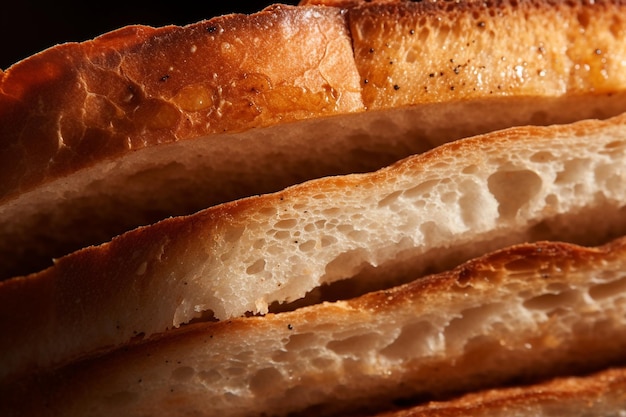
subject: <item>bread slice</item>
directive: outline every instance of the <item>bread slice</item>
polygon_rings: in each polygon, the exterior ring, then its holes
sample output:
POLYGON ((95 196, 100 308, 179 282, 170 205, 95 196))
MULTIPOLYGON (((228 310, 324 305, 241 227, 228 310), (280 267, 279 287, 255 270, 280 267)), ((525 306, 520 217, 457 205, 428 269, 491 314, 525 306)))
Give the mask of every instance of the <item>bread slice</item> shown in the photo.
POLYGON ((602 247, 591 249, 560 243, 527 244, 505 249, 463 264, 451 271, 417 280, 412 283, 349 300, 315 305, 290 312, 190 325, 140 343, 130 344, 117 351, 27 379, 10 381, 4 391, 8 394, 2 415, 98 416, 193 415, 213 416, 286 415, 345 415, 360 410, 374 411, 400 401, 440 399, 462 392, 515 382, 524 383, 561 374, 566 375, 597 370, 624 359, 626 337, 626 237, 602 247))
POLYGON ((351 278, 347 286, 356 293, 394 285, 431 271, 442 270, 491 250, 519 242, 554 239, 594 245, 626 233, 626 114, 606 121, 585 121, 563 126, 515 128, 450 143, 372 173, 317 179, 274 193, 215 206, 191 216, 173 218, 124 234, 101 246, 86 248, 58 260, 54 267, 33 275, 0 282, 1 377, 36 367, 48 367, 99 349, 123 345, 135 337, 148 337, 210 314, 221 320, 248 314, 267 314, 272 303, 290 303, 332 283, 351 278))
POLYGON ((592 117, 605 118, 626 111, 626 46, 625 5, 621 2, 578 3, 469 1, 459 5, 404 2, 380 4, 358 2, 346 11, 336 7, 272 7, 252 16, 230 15, 184 27, 152 28, 134 25, 85 43, 60 45, 16 64, 0 76, 0 278, 35 272, 51 264, 51 259, 89 245, 104 242, 121 232, 174 215, 184 215, 225 201, 278 190, 311 178, 375 170, 407 156, 454 139, 516 125, 565 123, 592 117))
POLYGON ((378 417, 452 417, 456 416, 489 417, 541 417, 558 416, 581 417, 587 416, 622 417, 626 408, 626 368, 616 367, 589 375, 558 378, 539 384, 494 389, 470 394, 449 401, 431 402, 425 405, 379 414, 378 417))
POLYGON ((302 119, 314 119, 336 114, 360 112, 364 108, 347 28, 338 8, 280 6, 251 15, 227 15, 184 27, 125 27, 85 43, 60 45, 19 62, 0 75, 0 230, 0 273, 2 277, 34 271, 50 264, 52 258, 87 245, 102 242, 130 228, 176 214, 187 214, 212 203, 275 188, 274 179, 284 174, 298 181, 297 165, 286 164, 250 186, 251 176, 293 155, 298 163, 297 135, 304 127, 296 127, 283 140, 286 125, 302 119))

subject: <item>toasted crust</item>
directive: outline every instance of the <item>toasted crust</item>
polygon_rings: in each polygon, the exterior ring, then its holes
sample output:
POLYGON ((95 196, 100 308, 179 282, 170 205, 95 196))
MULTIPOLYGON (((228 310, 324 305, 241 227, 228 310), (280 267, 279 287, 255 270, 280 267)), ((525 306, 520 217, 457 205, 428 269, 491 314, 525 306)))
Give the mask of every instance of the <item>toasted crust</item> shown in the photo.
POLYGON ((349 41, 339 10, 331 8, 304 8, 277 6, 252 15, 227 15, 184 27, 169 26, 157 29, 143 26, 126 27, 81 44, 74 43, 57 46, 18 63, 1 74, 0 83, 0 120, 3 157, 0 174, 0 194, 4 201, 39 184, 110 158, 160 144, 228 131, 237 131, 307 118, 362 110, 360 92, 354 63, 348 59, 351 55, 349 41))
POLYGON ((345 8, 324 6, 274 7, 250 16, 231 15, 180 28, 127 27, 82 44, 61 45, 19 62, 0 76, 0 279, 42 270, 56 258, 88 245, 102 243, 123 232, 174 215, 189 214, 215 204, 255 194, 272 192, 313 177, 375 170, 394 161, 451 140, 515 125, 565 123, 592 117, 607 118, 626 110, 624 2, 493 2, 418 3, 397 2, 350 2, 345 8))
POLYGON ((54 267, 33 275, 0 282, 0 306, 8 313, 0 316, 0 330, 6 337, 0 343, 3 377, 37 367, 46 368, 98 350, 122 345, 138 335, 149 336, 188 322, 211 310, 218 319, 268 311, 269 304, 294 301, 321 286, 356 276, 351 285, 371 291, 434 270, 444 269, 497 247, 531 240, 556 239, 595 244, 626 232, 623 212, 626 205, 626 192, 622 186, 626 172, 626 115, 605 121, 586 121, 564 126, 516 128, 451 143, 373 173, 326 178, 307 182, 278 193, 240 200, 208 209, 192 216, 171 218, 127 233, 102 246, 86 248, 58 260, 54 267))
MULTIPOLYGON (((623 358, 626 336, 622 331, 626 309, 625 297, 626 240, 620 239, 600 248, 585 248, 561 243, 545 242, 516 246, 470 261, 451 271, 417 280, 407 285, 365 295, 353 300, 321 304, 286 313, 191 325, 61 369, 10 382, 6 388, 11 400, 6 406, 10 415, 109 415, 113 409, 130 416, 143 415, 165 409, 177 416, 202 411, 203 415, 230 416, 257 414, 282 415, 298 412, 310 415, 345 415, 350 411, 390 406, 390 401, 401 399, 440 398, 469 390, 476 390, 516 380, 526 382, 555 375, 569 375, 596 369, 623 358)), ((540 388, 528 393, 529 406, 565 399, 567 395, 545 395, 540 388)), ((491 401, 486 411, 518 402, 526 395, 524 390, 510 402, 498 403, 505 394, 481 394, 491 401)), ((600 377, 596 382, 623 387, 624 380, 600 377)), ((473 396, 464 407, 481 409, 473 396)), ((603 392, 590 390, 586 394, 588 399, 603 392)), ((612 400, 624 401, 617 390, 612 400)))
POLYGON ((474 417, 487 416, 493 417, 500 416, 534 417, 545 416, 620 416, 626 405, 626 368, 615 367, 596 373, 583 376, 558 378, 539 384, 495 389, 469 394, 453 400, 428 403, 424 405, 381 414, 377 417, 443 417, 470 416, 474 417))
POLYGON ((626 83, 622 56, 626 56, 626 46, 623 41, 626 31, 623 1, 575 2, 503 1, 491 2, 477 1, 447 2, 376 1, 372 2, 359 2, 347 12, 357 64, 363 83, 363 99, 367 108, 372 109, 411 105, 418 103, 467 100, 488 96, 558 96, 564 94, 594 93, 599 94, 614 92, 626 83))

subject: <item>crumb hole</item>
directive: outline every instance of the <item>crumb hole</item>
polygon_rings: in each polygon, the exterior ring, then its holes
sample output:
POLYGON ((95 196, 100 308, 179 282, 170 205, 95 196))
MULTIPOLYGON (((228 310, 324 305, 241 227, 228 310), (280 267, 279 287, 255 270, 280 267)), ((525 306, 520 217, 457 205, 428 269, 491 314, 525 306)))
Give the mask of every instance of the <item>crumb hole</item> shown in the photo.
POLYGON ((440 340, 440 333, 436 327, 432 324, 427 322, 418 322, 403 326, 399 336, 390 344, 381 350, 381 354, 391 359, 402 360, 408 356, 417 357, 431 354, 437 350, 437 346, 440 340))
POLYGON ((402 193, 401 191, 397 191, 388 195, 381 200, 379 201, 378 206, 380 207, 384 207, 389 206, 396 202, 402 193))
POLYGON ((549 311, 566 306, 570 306, 576 304, 581 298, 580 292, 576 290, 570 290, 559 293, 551 294, 545 294, 534 297, 527 300, 523 303, 523 307, 533 310, 549 311))
POLYGON ((246 269, 246 273, 249 275, 254 275, 263 272, 265 268, 266 263, 264 259, 259 259, 256 261, 246 269))
POLYGON ((313 240, 309 240, 299 245, 299 250, 301 250, 303 252, 310 252, 314 250, 316 246, 316 242, 313 240))
POLYGON ((256 395, 263 396, 275 390, 277 386, 281 386, 283 381, 283 375, 275 368, 269 367, 271 368, 265 368, 258 371, 250 378, 250 390, 256 395))
POLYGON ((488 187, 491 192, 499 203, 498 211, 500 215, 506 219, 515 217, 521 208, 530 202, 533 197, 540 191, 542 184, 542 180, 536 172, 529 170, 520 170, 516 171, 507 171, 497 172, 491 175, 488 179, 488 187))
POLYGON ((183 367, 176 368, 172 373, 172 378, 181 381, 188 380, 195 374, 195 370, 191 367, 187 366, 183 366, 183 367))
POLYGON ((327 344, 328 348, 338 354, 350 356, 351 355, 358 355, 359 353, 368 351, 374 348, 378 344, 380 343, 381 339, 380 335, 376 333, 366 333, 368 334, 359 335, 347 338, 343 340, 336 341, 332 341, 327 344))
POLYGON ((539 152, 533 153, 530 158, 530 161, 534 162, 543 163, 552 161, 556 158, 554 156, 551 152, 547 151, 541 151, 539 152))
POLYGON ((298 222, 297 219, 287 219, 279 221, 273 225, 277 229, 291 229, 297 226, 298 222))
POLYGON ((605 299, 614 297, 618 295, 622 295, 626 294, 626 276, 617 280, 607 283, 597 284, 590 288, 589 293, 591 298, 597 301, 605 299))
POLYGON ((585 176, 588 175, 590 163, 591 163, 589 159, 573 159, 564 162, 564 166, 563 170, 558 173, 555 182, 557 184, 579 182, 584 181, 585 176))

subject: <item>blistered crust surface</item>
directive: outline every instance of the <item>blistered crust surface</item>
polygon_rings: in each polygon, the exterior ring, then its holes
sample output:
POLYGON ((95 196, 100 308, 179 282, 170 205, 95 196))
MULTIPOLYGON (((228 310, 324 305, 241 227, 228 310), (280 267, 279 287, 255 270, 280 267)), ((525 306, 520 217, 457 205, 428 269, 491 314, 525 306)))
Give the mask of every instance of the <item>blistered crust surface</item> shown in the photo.
POLYGON ((358 81, 345 24, 337 8, 300 8, 283 6, 271 8, 253 15, 230 15, 184 27, 167 27, 156 29, 139 26, 127 27, 82 44, 66 44, 43 52, 17 64, 0 75, 0 147, 0 198, 4 199, 51 178, 68 174, 95 162, 153 145, 215 133, 240 130, 337 113, 358 111, 362 108, 358 81))
POLYGON ((618 1, 545 3, 541 1, 455 2, 418 2, 396 1, 353 2, 308 1, 326 6, 274 7, 251 16, 233 15, 217 18, 183 28, 171 27, 156 29, 138 26, 123 28, 87 43, 58 46, 23 61, 0 74, 0 135, 3 151, 0 157, 0 199, 6 199, 37 184, 77 170, 95 162, 147 146, 219 132, 240 130, 314 117, 372 109, 491 96, 558 96, 568 93, 614 93, 626 86, 624 4, 618 1))

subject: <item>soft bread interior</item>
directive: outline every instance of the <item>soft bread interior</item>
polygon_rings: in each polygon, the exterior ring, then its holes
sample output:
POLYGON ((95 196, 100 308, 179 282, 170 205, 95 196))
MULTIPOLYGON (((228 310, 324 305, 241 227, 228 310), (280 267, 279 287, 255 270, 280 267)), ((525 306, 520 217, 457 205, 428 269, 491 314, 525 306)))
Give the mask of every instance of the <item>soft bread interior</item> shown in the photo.
POLYGON ((141 225, 147 225, 171 216, 186 215, 214 205, 253 195, 279 191, 284 188, 314 178, 376 170, 409 156, 457 139, 513 126, 567 123, 588 118, 606 118, 617 115, 620 109, 626 110, 626 94, 617 94, 546 99, 537 97, 489 99, 421 106, 314 119, 233 133, 219 134, 150 147, 121 158, 111 159, 81 170, 80 174, 60 178, 3 203, 1 207, 0 225, 4 238, 0 242, 0 253, 14 253, 3 265, 15 264, 8 275, 36 271, 52 265, 52 256, 59 257, 88 245, 103 243, 117 235, 141 225))
MULTIPOLYGON (((46 388, 28 392, 35 399, 18 405, 20 410, 43 401, 51 412, 72 415, 109 415, 115 410, 131 416, 156 413, 176 401, 175 416, 201 410, 206 416, 281 415, 297 412, 311 415, 345 413, 363 408, 371 411, 406 399, 443 398, 461 391, 517 381, 533 381, 543 377, 594 370, 623 358, 626 336, 621 330, 626 323, 626 247, 623 239, 594 250, 556 243, 528 244, 496 252, 463 265, 453 271, 420 279, 410 284, 347 301, 322 304, 287 313, 190 326, 102 357, 74 365, 36 380, 46 388), (81 395, 72 395, 78 387, 81 395)), ((33 389, 26 382, 12 389, 33 389)))
POLYGON ((373 173, 326 178, 309 182, 275 193, 216 206, 190 217, 173 218, 123 235, 100 247, 87 248, 59 260, 55 266, 41 273, 0 283, 0 303, 20 319, 19 323, 8 316, 0 317, 0 329, 9 336, 1 341, 4 376, 34 367, 45 367, 71 360, 88 352, 121 345, 138 336, 148 337, 191 321, 210 311, 220 321, 243 315, 268 312, 270 304, 296 301, 318 287, 360 275, 361 292, 394 285, 430 271, 444 269, 498 247, 538 239, 557 239, 592 244, 626 233, 624 176, 626 172, 626 115, 603 121, 586 121, 564 126, 518 128, 462 140, 413 157, 373 173))

